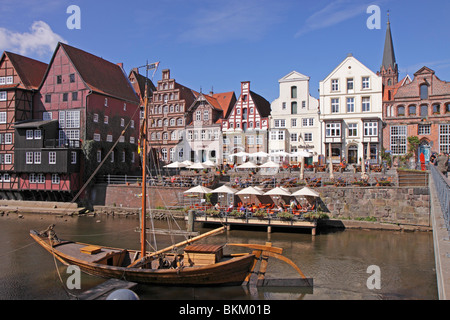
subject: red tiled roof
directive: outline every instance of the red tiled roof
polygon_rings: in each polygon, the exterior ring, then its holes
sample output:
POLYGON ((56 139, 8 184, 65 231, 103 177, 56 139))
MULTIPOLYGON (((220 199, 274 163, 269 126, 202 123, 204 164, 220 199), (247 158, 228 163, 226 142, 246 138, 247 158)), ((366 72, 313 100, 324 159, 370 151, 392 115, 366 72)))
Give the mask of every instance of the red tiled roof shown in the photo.
POLYGON ((228 109, 231 109, 234 105, 236 101, 236 97, 234 92, 226 92, 224 93, 217 93, 212 95, 212 97, 216 99, 216 100, 220 106, 220 108, 223 112, 223 116, 227 115, 228 109))
POLYGON ((122 68, 115 64, 79 49, 59 42, 59 47, 62 47, 75 67, 79 74, 92 91, 132 102, 139 103, 139 100, 132 86, 127 77, 124 73, 122 68))
POLYGON ((45 74, 48 65, 42 62, 26 57, 13 53, 4 51, 4 54, 7 55, 18 75, 23 85, 27 89, 38 89, 45 74))

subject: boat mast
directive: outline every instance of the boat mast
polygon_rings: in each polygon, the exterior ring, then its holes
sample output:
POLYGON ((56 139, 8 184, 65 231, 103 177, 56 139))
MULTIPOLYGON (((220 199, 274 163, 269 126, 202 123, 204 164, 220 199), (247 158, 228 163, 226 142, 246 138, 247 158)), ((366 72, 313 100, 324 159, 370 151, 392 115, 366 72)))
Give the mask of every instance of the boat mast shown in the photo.
POLYGON ((148 60, 146 66, 145 94, 144 113, 142 125, 143 126, 141 131, 142 135, 141 140, 142 138, 142 201, 141 224, 141 257, 144 257, 146 254, 146 214, 147 208, 146 201, 147 197, 146 188, 146 167, 147 145, 147 132, 148 102, 148 60))

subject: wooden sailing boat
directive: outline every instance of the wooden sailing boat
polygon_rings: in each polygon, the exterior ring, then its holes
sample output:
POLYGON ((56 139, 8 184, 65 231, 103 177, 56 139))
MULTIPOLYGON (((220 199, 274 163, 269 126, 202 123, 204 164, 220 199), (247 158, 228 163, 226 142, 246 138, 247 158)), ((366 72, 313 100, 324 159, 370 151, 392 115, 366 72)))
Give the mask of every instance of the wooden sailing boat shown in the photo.
POLYGON ((155 252, 147 252, 146 247, 146 178, 147 116, 148 98, 146 94, 146 99, 142 132, 143 141, 142 146, 142 174, 143 178, 142 189, 142 206, 140 231, 141 235, 141 251, 106 247, 58 239, 53 229, 54 225, 41 232, 30 230, 30 236, 57 259, 66 265, 76 265, 86 273, 106 278, 116 278, 139 283, 161 285, 194 286, 236 285, 248 283, 258 261, 262 260, 258 280, 258 285, 265 285, 264 278, 268 257, 274 257, 282 260, 294 267, 306 284, 312 286, 312 279, 307 279, 300 270, 292 261, 281 255, 283 249, 273 247, 268 243, 261 245, 234 244, 232 245, 250 248, 254 252, 224 255, 222 245, 205 245, 193 243, 207 237, 224 231, 226 227, 222 227, 155 252), (186 245, 183 253, 173 252, 186 245))

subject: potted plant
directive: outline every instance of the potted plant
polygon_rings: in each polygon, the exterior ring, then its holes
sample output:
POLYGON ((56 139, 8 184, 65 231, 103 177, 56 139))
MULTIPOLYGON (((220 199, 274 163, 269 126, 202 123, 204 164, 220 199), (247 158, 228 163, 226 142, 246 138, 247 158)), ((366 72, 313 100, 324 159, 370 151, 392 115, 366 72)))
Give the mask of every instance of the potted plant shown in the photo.
POLYGON ((291 213, 286 211, 284 211, 279 213, 278 212, 277 217, 278 217, 282 220, 288 221, 293 220, 294 216, 295 215, 291 213))
POLYGON ((256 210, 252 217, 255 217, 261 220, 267 217, 268 215, 266 211, 267 210, 260 209, 256 210))

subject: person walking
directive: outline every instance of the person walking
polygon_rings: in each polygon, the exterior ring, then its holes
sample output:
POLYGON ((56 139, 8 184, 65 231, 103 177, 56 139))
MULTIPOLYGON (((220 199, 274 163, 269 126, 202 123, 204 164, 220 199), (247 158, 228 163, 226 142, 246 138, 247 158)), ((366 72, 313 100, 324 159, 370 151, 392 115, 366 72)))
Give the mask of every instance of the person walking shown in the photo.
POLYGON ((447 177, 448 162, 449 160, 448 156, 443 153, 440 153, 436 160, 437 160, 437 168, 439 171, 440 172, 447 177))

